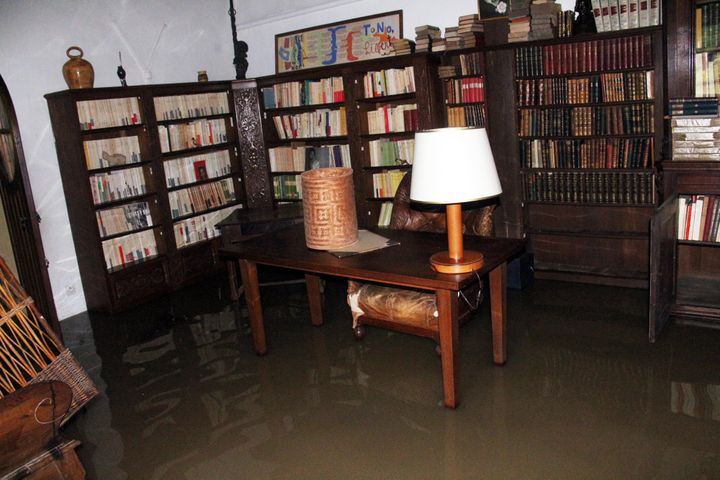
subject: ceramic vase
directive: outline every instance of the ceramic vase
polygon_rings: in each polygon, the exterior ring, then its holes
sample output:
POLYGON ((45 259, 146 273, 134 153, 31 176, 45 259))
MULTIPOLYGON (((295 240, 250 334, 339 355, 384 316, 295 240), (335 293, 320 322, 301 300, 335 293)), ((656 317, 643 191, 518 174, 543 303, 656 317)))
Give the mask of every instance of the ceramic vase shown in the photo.
POLYGON ((90 62, 83 59, 83 52, 81 48, 76 46, 72 46, 67 49, 66 54, 70 59, 64 63, 62 71, 65 81, 70 89, 88 88, 92 88, 94 83, 94 70, 90 62), (72 55, 73 50, 79 52, 79 54, 72 55))

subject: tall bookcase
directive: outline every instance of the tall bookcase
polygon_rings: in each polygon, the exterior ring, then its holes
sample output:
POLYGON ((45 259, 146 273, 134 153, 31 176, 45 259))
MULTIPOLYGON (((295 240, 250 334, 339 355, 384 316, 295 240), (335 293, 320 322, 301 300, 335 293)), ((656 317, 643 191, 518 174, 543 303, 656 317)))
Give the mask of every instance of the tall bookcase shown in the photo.
POLYGON ((634 286, 647 285, 648 224, 657 200, 655 168, 663 142, 664 125, 663 118, 664 104, 662 28, 652 27, 583 37, 519 44, 514 49, 518 158, 520 162, 525 227, 535 259, 535 269, 540 276, 634 286))
MULTIPOLYGON (((662 178, 664 201, 653 217, 651 261, 650 308, 650 339, 654 340, 671 316, 684 322, 715 326, 720 325, 720 254, 720 244, 714 241, 686 240, 680 236, 678 226, 679 217, 683 214, 683 196, 720 196, 720 162, 693 160, 674 160, 669 148, 664 154, 660 167, 662 178)), ((718 61, 720 22, 720 3, 713 1, 670 0, 665 3, 667 18, 668 95, 670 99, 709 96, 715 96, 720 90, 715 88, 720 79, 712 65, 718 61)))
POLYGON ((377 225, 382 204, 391 200, 400 178, 410 168, 414 130, 435 127, 440 117, 437 80, 437 58, 420 54, 387 58, 263 77, 256 80, 262 105, 262 115, 269 170, 272 178, 275 203, 301 201, 299 175, 306 169, 328 166, 347 166, 353 169, 354 182, 359 225, 367 227, 377 225))
POLYGON ((213 226, 237 207, 242 207, 245 197, 237 146, 238 140, 230 82, 207 83, 71 90, 46 95, 53 129, 74 242, 88 309, 114 312, 185 284, 216 268, 214 237, 219 233, 213 226))

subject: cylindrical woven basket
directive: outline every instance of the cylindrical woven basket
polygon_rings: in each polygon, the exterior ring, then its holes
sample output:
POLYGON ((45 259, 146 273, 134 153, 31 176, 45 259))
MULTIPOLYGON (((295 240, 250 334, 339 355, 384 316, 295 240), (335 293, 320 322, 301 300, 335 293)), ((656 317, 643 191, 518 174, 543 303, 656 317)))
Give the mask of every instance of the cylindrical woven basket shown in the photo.
POLYGON ((348 246, 357 241, 358 237, 358 231, 352 173, 352 168, 319 168, 302 173, 301 178, 306 245, 312 249, 329 250, 348 246))

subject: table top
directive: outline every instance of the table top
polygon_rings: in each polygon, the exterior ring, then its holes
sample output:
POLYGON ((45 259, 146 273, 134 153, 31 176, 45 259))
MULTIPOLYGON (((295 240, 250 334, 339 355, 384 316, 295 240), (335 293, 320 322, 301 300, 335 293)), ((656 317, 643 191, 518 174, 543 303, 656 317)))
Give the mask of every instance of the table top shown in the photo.
POLYGON ((277 222, 279 221, 301 219, 303 216, 303 207, 302 203, 294 203, 290 204, 284 204, 271 207, 249 208, 238 208, 231 213, 216 225, 218 227, 223 227, 227 226, 277 222))
MULTIPOLYGON (((475 274, 441 274, 432 270, 429 259, 432 254, 447 249, 447 236, 443 234, 383 229, 372 230, 381 235, 400 242, 398 245, 343 258, 338 258, 325 251, 308 249, 306 245, 303 225, 296 225, 252 239, 221 248, 219 254, 262 264, 300 270, 310 273, 336 276, 430 290, 439 289, 460 290, 476 279, 475 274)), ((525 246, 525 240, 464 236, 464 249, 482 252, 485 258, 485 264, 478 272, 481 276, 523 251, 525 246)))

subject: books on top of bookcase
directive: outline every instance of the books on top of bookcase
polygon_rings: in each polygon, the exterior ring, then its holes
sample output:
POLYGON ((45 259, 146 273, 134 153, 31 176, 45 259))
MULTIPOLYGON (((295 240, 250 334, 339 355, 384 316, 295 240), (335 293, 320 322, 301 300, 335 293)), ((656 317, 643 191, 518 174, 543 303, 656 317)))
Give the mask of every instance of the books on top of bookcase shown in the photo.
POLYGON ((662 24, 662 0, 592 0, 592 7, 597 31, 602 32, 638 28, 643 27, 656 26, 662 24))
POLYGON ((672 161, 720 161, 720 119, 717 98, 686 98, 684 99, 673 99, 669 101, 671 119, 672 161))

